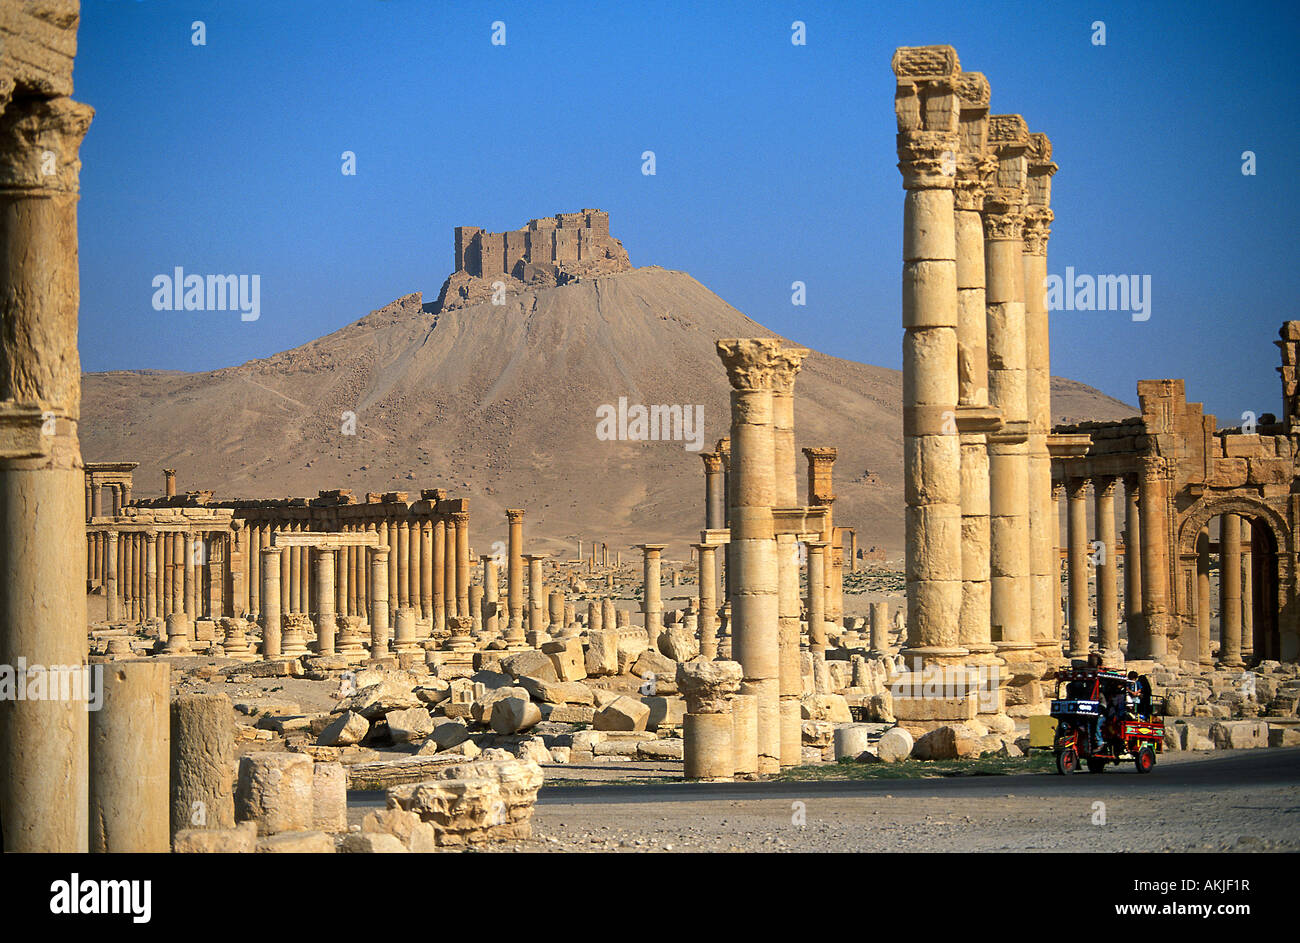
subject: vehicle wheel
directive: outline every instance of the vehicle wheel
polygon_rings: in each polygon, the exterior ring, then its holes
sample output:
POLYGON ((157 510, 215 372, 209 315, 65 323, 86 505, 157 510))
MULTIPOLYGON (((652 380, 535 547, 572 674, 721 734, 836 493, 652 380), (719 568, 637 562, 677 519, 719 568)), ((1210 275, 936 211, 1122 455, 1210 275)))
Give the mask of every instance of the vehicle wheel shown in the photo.
POLYGON ((1156 763, 1156 755, 1150 746, 1143 746, 1137 753, 1135 757, 1135 764, 1138 772, 1143 774, 1151 772, 1156 763))
POLYGON ((1087 759, 1087 767, 1090 773, 1102 773, 1105 769, 1107 764, 1107 760, 1091 757, 1087 759))
POLYGON ((1058 773, 1063 774, 1069 774, 1077 771, 1079 763, 1079 758, 1075 748, 1066 748, 1058 753, 1056 758, 1058 773))

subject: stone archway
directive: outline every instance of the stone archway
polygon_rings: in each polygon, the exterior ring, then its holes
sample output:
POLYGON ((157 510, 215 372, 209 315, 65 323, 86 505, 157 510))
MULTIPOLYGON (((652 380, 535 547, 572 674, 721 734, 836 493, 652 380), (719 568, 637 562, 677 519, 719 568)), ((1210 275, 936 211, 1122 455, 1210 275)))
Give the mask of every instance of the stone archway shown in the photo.
MULTIPOLYGON (((1196 558, 1198 534, 1215 518, 1230 513, 1251 524, 1252 533, 1268 539, 1258 541, 1262 551, 1251 556, 1255 569, 1252 599, 1245 604, 1252 609, 1252 623, 1258 619, 1265 638, 1252 646, 1255 657, 1292 658, 1300 651, 1300 639, 1295 602, 1295 545, 1290 527, 1283 513, 1267 502, 1253 495, 1231 494, 1205 496, 1180 515, 1175 548, 1180 563, 1196 558), (1272 562, 1268 573, 1259 569, 1265 556, 1272 562)), ((1196 608, 1189 588, 1179 582, 1175 601, 1184 647, 1195 644, 1197 629, 1196 608)))

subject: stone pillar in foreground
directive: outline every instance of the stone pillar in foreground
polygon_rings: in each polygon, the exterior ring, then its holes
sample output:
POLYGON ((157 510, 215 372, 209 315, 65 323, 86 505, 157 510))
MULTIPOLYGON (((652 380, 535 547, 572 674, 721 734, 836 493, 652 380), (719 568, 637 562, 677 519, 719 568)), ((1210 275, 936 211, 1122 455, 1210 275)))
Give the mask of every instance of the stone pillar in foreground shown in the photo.
POLYGON ((1071 478, 1066 485, 1068 505, 1069 648, 1067 655, 1071 658, 1085 658, 1090 651, 1089 634, 1092 621, 1088 587, 1088 569, 1087 496, 1088 478, 1071 478))
POLYGON ((528 632, 536 637, 545 632, 544 612, 545 608, 545 589, 543 581, 543 562, 549 554, 525 554, 528 563, 529 581, 528 632))
POLYGON ((813 653, 824 655, 827 648, 827 640, 825 606, 825 558, 828 545, 825 541, 816 540, 806 542, 808 563, 807 588, 807 601, 809 648, 813 653))
POLYGON ((742 676, 741 665, 731 661, 717 661, 700 658, 677 666, 676 682, 686 701, 687 712, 683 721, 684 777, 691 780, 731 780, 734 775, 733 721, 730 700, 740 687, 742 676))
POLYGON ((780 762, 780 664, 777 548, 772 511, 775 497, 772 391, 781 352, 780 340, 764 338, 719 340, 716 346, 731 385, 731 408, 729 512, 731 543, 729 592, 731 608, 732 658, 743 666, 742 693, 756 697, 758 773, 777 773, 780 762))
POLYGON ((225 829, 234 828, 233 775, 235 754, 233 708, 230 698, 223 694, 183 694, 170 702, 170 826, 173 838, 178 830, 194 828, 225 829))
POLYGON ((387 547, 381 546, 370 548, 370 562, 372 585, 372 592, 370 598, 371 660, 381 659, 388 655, 389 639, 389 600, 388 596, 389 584, 389 552, 387 547))
POLYGON ((317 649, 319 655, 333 655, 335 651, 335 642, 337 629, 335 603, 335 551, 315 547, 312 551, 315 557, 317 608, 317 649))
POLYGON ((524 509, 506 509, 508 525, 508 546, 507 595, 508 617, 506 639, 510 647, 522 647, 524 643, 523 600, 523 590, 524 574, 522 550, 524 509))
POLYGON ((651 650, 658 651, 658 639, 663 630, 663 615, 661 591, 661 554, 666 545, 652 544, 638 545, 643 552, 643 600, 642 609, 647 636, 651 650))
POLYGON ((280 600, 281 570, 281 548, 266 548, 261 551, 261 597, 262 601, 261 622, 263 633, 263 656, 267 659, 278 658, 281 654, 282 633, 280 600))
POLYGON ((1219 664, 1228 667, 1240 667, 1243 663, 1241 656, 1242 612, 1241 544, 1242 523, 1241 517, 1234 513, 1224 513, 1220 519, 1220 645, 1219 664))
POLYGON ((1113 476, 1101 476, 1093 479, 1095 501, 1096 539, 1101 545, 1096 568, 1098 644, 1097 649, 1102 655, 1105 664, 1119 664, 1118 605, 1118 581, 1117 576, 1118 554, 1115 497, 1117 478, 1113 476))
POLYGON ((102 702, 99 709, 90 712, 89 793, 90 851, 104 853, 167 853, 170 849, 169 804, 170 723, 169 694, 170 665, 162 660, 116 662, 102 667, 102 702))
POLYGON ((986 188, 984 213, 990 404, 1002 412, 1002 430, 987 435, 990 464, 990 519, 991 631, 999 655, 1035 649, 1031 626, 1032 610, 1029 510, 1029 414, 1023 260, 1023 228, 1028 182, 1027 152, 1030 138, 1023 118, 1017 115, 991 115, 989 142, 998 159, 997 185, 986 188))
POLYGON ((964 657, 967 653, 959 639, 962 592, 960 477, 960 444, 955 423, 958 398, 958 310, 954 186, 956 160, 961 142, 957 85, 961 72, 955 51, 947 45, 896 49, 892 64, 896 79, 897 151, 906 194, 904 204, 902 322, 903 329, 903 397, 907 620, 905 654, 928 660, 964 657))
MULTIPOLYGON (((1022 251, 1026 352, 1028 443, 1028 494, 1030 577, 1030 634, 1037 650, 1044 658, 1058 658, 1061 652, 1054 631, 1054 594, 1051 581, 1057 573, 1053 532, 1053 513, 1051 462, 1047 444, 1052 425, 1050 374, 1050 320, 1046 302, 1047 250, 1054 215, 1050 207, 1051 179, 1058 167, 1052 160, 1052 144, 1044 133, 1029 134, 1027 177, 1027 201, 1024 220, 1022 251)), ((1115 548, 1113 543, 1106 546, 1107 561, 1111 563, 1115 548)), ((1100 620, 1101 602, 1098 598, 1099 628, 1106 628, 1100 620)), ((1108 539, 1099 533, 1098 540, 1108 539)))

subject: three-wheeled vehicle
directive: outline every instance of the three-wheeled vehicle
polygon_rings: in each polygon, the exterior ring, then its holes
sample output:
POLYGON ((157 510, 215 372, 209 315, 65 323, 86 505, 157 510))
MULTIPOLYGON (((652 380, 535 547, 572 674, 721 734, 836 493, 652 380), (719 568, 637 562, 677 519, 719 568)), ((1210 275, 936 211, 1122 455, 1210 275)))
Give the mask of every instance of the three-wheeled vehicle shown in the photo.
POLYGON ((1101 773, 1108 763, 1133 761, 1139 773, 1150 773, 1163 746, 1164 726, 1153 703, 1151 684, 1147 677, 1103 667, 1076 666, 1057 672, 1057 698, 1051 702, 1051 716, 1058 721, 1053 745, 1058 773, 1074 773, 1083 759, 1091 773, 1101 773))

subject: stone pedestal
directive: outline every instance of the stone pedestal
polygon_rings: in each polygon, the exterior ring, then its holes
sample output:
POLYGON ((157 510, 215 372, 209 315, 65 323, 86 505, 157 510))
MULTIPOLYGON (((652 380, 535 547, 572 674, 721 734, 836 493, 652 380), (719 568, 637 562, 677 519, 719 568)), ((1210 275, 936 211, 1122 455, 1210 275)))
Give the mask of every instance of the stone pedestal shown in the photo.
POLYGON ((234 752, 233 705, 225 694, 187 694, 170 701, 170 788, 171 804, 170 825, 172 835, 183 829, 226 829, 234 827, 233 787, 234 752))

